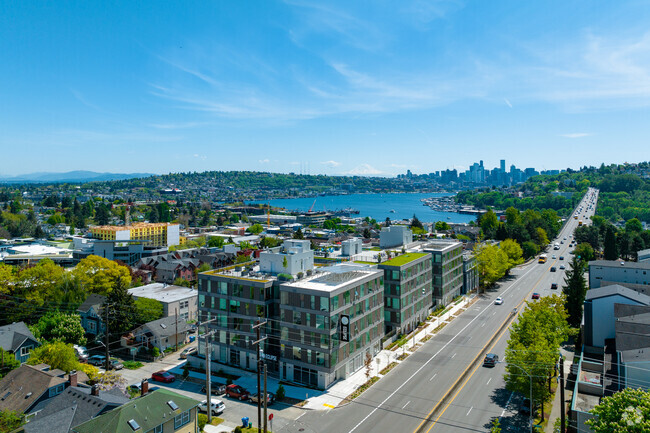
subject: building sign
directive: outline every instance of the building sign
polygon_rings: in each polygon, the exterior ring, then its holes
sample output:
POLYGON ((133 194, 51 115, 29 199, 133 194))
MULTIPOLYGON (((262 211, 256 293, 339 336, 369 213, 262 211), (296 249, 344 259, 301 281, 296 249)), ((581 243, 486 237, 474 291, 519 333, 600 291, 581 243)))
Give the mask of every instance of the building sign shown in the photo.
POLYGON ((262 353, 262 358, 272 361, 277 361, 277 356, 265 353, 262 353))
POLYGON ((349 315, 341 315, 340 320, 340 341, 345 342, 349 342, 350 322, 350 320, 349 315))

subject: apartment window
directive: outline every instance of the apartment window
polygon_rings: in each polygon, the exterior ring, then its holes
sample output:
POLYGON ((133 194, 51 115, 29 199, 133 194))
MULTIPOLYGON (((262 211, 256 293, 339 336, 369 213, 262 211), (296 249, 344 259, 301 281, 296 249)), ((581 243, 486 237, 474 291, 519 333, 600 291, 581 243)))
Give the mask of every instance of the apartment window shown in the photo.
POLYGON ((323 311, 329 311, 329 298, 325 297, 320 297, 320 310, 323 311))
POLYGON ((177 415, 174 419, 174 427, 176 431, 178 429, 190 422, 190 413, 191 412, 187 411, 177 415))
POLYGON ((49 389, 49 397, 53 397, 63 392, 65 386, 63 385, 65 384, 60 384, 56 386, 49 389))
POLYGON ((293 347, 293 359, 296 360, 300 360, 302 359, 301 352, 301 348, 299 347, 293 347))
POLYGON ((163 426, 162 424, 155 427, 149 432, 152 433, 162 433, 163 431, 163 426))
POLYGON ((29 355, 31 351, 32 347, 33 346, 27 346, 25 347, 21 347, 20 354, 21 358, 22 357, 29 355))

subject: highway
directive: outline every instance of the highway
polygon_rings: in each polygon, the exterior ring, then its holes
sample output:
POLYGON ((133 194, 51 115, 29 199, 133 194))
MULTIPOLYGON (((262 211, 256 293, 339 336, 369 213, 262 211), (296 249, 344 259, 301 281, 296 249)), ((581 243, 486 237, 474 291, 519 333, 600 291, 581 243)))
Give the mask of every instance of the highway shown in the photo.
MULTIPOLYGON (((370 432, 487 431, 492 418, 503 415, 511 427, 526 425, 526 420, 516 415, 515 397, 505 390, 503 380, 504 366, 501 362, 493 368, 481 367, 482 356, 489 350, 503 356, 508 335, 507 328, 516 315, 512 309, 521 308, 534 290, 544 296, 554 292, 560 293, 564 274, 559 268, 560 264, 568 265, 572 256, 568 252, 569 237, 579 222, 571 217, 556 240, 564 242, 559 250, 554 252, 551 246, 547 264, 539 264, 535 261, 512 270, 510 275, 494 289, 480 295, 475 303, 392 371, 351 403, 328 411, 309 411, 282 428, 281 432, 332 432, 355 433, 370 432), (494 299, 499 296, 504 299, 503 305, 494 305, 494 299), (557 282, 560 289, 551 291, 551 282, 557 282), (551 266, 557 266, 558 272, 549 272, 551 266), (565 261, 559 261, 560 255, 564 255, 565 261), (557 259, 550 259, 556 253, 557 259)), ((580 219, 586 223, 593 210, 587 211, 588 205, 584 204, 580 219)))

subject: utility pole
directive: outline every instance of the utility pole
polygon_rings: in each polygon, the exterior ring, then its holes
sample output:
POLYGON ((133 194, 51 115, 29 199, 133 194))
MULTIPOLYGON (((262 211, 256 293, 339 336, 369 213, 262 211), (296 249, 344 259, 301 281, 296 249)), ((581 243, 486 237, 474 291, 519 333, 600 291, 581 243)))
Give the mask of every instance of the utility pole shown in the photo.
POLYGON ((175 308, 175 351, 179 350, 178 349, 178 308, 175 308))
POLYGON ((264 433, 267 433, 267 366, 265 362, 264 364, 264 391, 263 395, 264 399, 264 433))
POLYGON ((266 339, 267 337, 261 338, 260 333, 261 327, 267 323, 266 321, 262 322, 261 323, 258 318, 256 325, 253 326, 256 332, 256 336, 257 340, 252 343, 252 344, 257 346, 257 386, 258 400, 257 404, 258 414, 258 431, 261 432, 262 431, 261 418, 261 399, 260 401, 261 393, 261 368, 262 366, 261 349, 260 343, 266 339))
POLYGON ((105 304, 105 358, 106 356, 105 363, 105 371, 109 371, 110 360, 109 356, 109 326, 108 322, 109 312, 109 303, 105 304))
POLYGON ((560 399, 562 411, 560 413, 560 431, 563 433, 567 430, 565 430, 566 420, 565 421, 566 404, 564 398, 564 358, 560 357, 560 399))

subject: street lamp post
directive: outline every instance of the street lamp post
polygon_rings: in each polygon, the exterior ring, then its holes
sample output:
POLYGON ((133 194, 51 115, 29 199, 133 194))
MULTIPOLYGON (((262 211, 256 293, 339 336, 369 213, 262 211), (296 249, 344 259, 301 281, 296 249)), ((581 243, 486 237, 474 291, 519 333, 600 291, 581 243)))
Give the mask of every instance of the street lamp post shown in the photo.
POLYGON ((533 405, 532 382, 532 376, 525 370, 520 366, 516 364, 512 363, 508 363, 508 365, 512 365, 512 366, 516 367, 526 374, 529 378, 530 387, 529 390, 529 395, 530 407, 529 420, 530 432, 533 433, 533 405))

